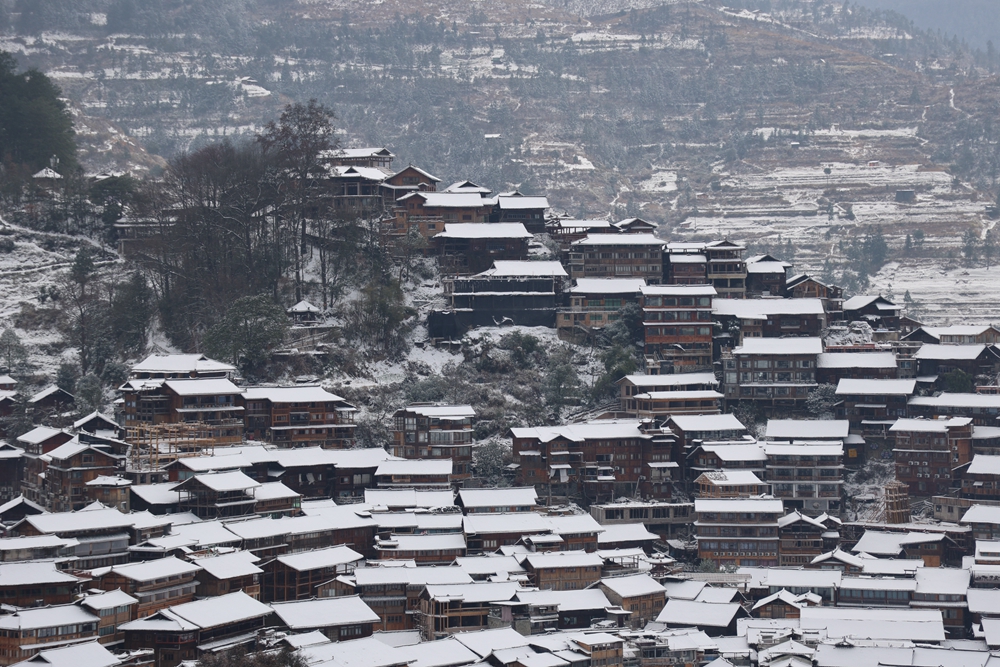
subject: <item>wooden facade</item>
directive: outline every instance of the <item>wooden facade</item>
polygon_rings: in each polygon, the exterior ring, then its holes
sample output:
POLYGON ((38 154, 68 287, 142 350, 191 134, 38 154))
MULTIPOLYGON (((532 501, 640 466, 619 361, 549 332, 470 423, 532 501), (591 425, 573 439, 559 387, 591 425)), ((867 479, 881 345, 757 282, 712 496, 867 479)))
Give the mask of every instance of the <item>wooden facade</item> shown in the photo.
POLYGON ((712 301, 716 294, 715 288, 709 285, 656 285, 642 288, 641 306, 643 310, 644 344, 647 372, 663 374, 695 372, 712 369, 712 301))

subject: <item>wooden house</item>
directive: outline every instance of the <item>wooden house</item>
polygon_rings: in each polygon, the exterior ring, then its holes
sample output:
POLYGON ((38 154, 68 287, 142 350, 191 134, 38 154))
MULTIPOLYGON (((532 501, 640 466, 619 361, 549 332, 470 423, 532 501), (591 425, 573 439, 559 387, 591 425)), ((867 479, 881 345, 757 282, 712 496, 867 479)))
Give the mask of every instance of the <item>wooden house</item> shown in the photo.
POLYGON ((641 288, 641 305, 643 310, 644 348, 647 372, 653 374, 670 374, 702 371, 711 369, 713 352, 712 347, 712 302, 717 293, 712 285, 651 285, 641 288))
POLYGON ((186 492, 187 496, 180 501, 180 510, 191 512, 200 518, 213 518, 242 516, 255 513, 256 501, 254 495, 255 489, 262 485, 240 471, 196 475, 178 484, 173 490, 186 492))
MULTIPOLYGON (((452 464, 451 478, 457 480, 470 479, 472 472, 472 456, 473 424, 476 414, 470 405, 412 404, 396 411, 393 420, 394 425, 392 451, 393 455, 407 459, 426 460, 450 460, 452 464)), ((412 470, 419 474, 418 467, 412 470)))
POLYGON ((663 249, 666 243, 651 234, 593 234, 574 242, 570 246, 568 253, 568 270, 572 278, 642 278, 650 285, 663 283, 663 249))
POLYGON ((789 442, 770 441, 764 444, 767 469, 766 477, 775 496, 783 500, 787 509, 800 510, 811 517, 829 512, 835 514, 840 513, 844 473, 844 447, 841 441, 801 440, 789 442))
POLYGON ((114 508, 89 507, 82 511, 28 515, 9 528, 11 534, 25 536, 56 535, 65 539, 77 539, 77 544, 73 547, 74 567, 80 570, 88 570, 120 564, 130 561, 128 549, 132 531, 136 523, 136 515, 127 515, 114 508))
MULTIPOLYGON (((1000 395, 996 394, 942 392, 935 396, 914 396, 907 401, 907 409, 909 416, 931 419, 938 417, 970 417, 976 427, 995 427, 1000 416, 1000 395)), ((981 447, 989 447, 988 428, 981 428, 982 434, 981 447)))
POLYGON ((825 352, 817 356, 817 381, 821 384, 836 384, 842 379, 894 379, 898 377, 899 371, 896 355, 891 352, 825 352))
MULTIPOLYGON (((454 466, 452 460, 448 458, 425 458, 408 460, 388 460, 381 463, 375 471, 374 480, 376 485, 381 488, 410 488, 433 489, 450 489, 454 466)), ((469 418, 467 413, 463 419, 469 418)))
POLYGON ((768 296, 783 296, 786 292, 786 281, 787 273, 792 265, 787 262, 777 259, 770 255, 764 254, 747 258, 746 263, 747 276, 746 281, 746 294, 751 297, 768 296))
POLYGON ((888 432, 895 437, 894 449, 896 480, 907 484, 910 497, 925 497, 945 494, 952 486, 952 470, 967 465, 972 459, 972 419, 955 417, 938 419, 898 419, 888 432))
POLYGON ((547 222, 546 230, 550 237, 559 244, 561 251, 566 252, 571 244, 592 235, 601 234, 617 234, 619 230, 606 220, 589 220, 561 219, 557 218, 547 222))
MULTIPOLYGON (((637 522, 662 539, 669 539, 692 523, 693 503, 658 501, 628 501, 603 504, 592 504, 590 508, 591 514, 599 524, 605 527, 620 525, 630 525, 637 522)), ((600 533, 599 544, 602 536, 606 533, 600 533)))
POLYGON ((469 488, 460 489, 457 496, 456 505, 461 508, 464 514, 489 514, 530 512, 536 510, 538 497, 534 486, 490 489, 486 488, 475 489, 469 488))
POLYGON ((779 563, 778 519, 783 515, 783 505, 781 500, 769 497, 723 499, 701 498, 695 500, 696 524, 696 536, 699 560, 707 559, 720 565, 772 567, 779 563))
POLYGON ((704 472, 695 479, 694 484, 697 497, 706 498, 732 498, 758 496, 769 492, 769 485, 760 480, 751 470, 716 470, 704 472))
POLYGON ((130 595, 120 590, 93 592, 86 593, 77 603, 98 617, 98 641, 105 645, 118 645, 124 641, 124 632, 120 629, 122 625, 136 619, 137 615, 138 600, 130 595))
POLYGON ((409 165, 387 177, 381 184, 383 198, 387 207, 393 206, 398 199, 407 194, 418 191, 433 192, 437 190, 437 186, 441 179, 420 168, 413 165, 409 165))
POLYGON ((744 298, 746 293, 747 267, 742 255, 746 248, 741 244, 727 240, 705 243, 704 253, 707 259, 707 282, 715 287, 719 298, 744 298))
POLYGON ((489 617, 491 608, 495 603, 511 601, 521 589, 520 584, 513 582, 480 582, 482 583, 443 585, 427 585, 420 597, 420 619, 422 635, 433 640, 443 638, 455 633, 486 629, 489 625, 489 617))
POLYGON ((992 344, 973 344, 969 345, 945 344, 923 344, 913 357, 916 362, 916 374, 922 377, 934 376, 943 381, 942 376, 955 371, 961 371, 973 378, 984 377, 991 381, 1000 369, 1000 350, 992 344))
POLYGON ((190 560, 202 569, 198 574, 196 594, 199 598, 213 597, 223 595, 236 591, 241 591, 255 600, 259 600, 261 596, 261 582, 264 571, 257 565, 262 559, 248 551, 231 551, 189 556, 190 560))
MULTIPOLYGON (((555 631, 592 627, 594 623, 607 621, 610 615, 608 611, 612 605, 605 593, 598 587, 585 590, 563 591, 543 590, 519 591, 513 600, 496 602, 492 607, 489 618, 489 627, 494 628, 508 626, 525 635, 536 635, 555 631)), ((624 611, 618 615, 628 616, 624 611)))
POLYGON ((356 427, 353 419, 357 409, 341 397, 331 393, 319 386, 300 385, 291 387, 248 387, 242 394, 241 399, 244 406, 245 432, 247 438, 272 443, 284 447, 320 446, 326 448, 351 448, 355 442, 354 432, 356 427))
POLYGON ((396 201, 396 213, 394 233, 404 236, 414 230, 427 240, 444 231, 446 224, 465 223, 483 223, 488 221, 491 206, 479 193, 416 191, 399 197, 396 201))
POLYGON ((447 278, 443 282, 445 294, 449 301, 449 309, 445 311, 434 311, 428 317, 429 334, 433 337, 457 338, 468 329, 477 326, 495 326, 504 322, 526 326, 555 326, 557 307, 566 273, 559 261, 538 261, 496 260, 491 268, 472 276, 447 278))
POLYGON ((343 596, 326 598, 279 602, 275 602, 270 605, 278 621, 279 627, 283 627, 294 633, 320 632, 331 641, 336 642, 371 636, 375 626, 381 623, 380 617, 357 596, 343 596))
POLYGON ((646 574, 635 574, 627 576, 605 578, 600 580, 598 585, 608 598, 611 603, 617 605, 630 612, 629 622, 634 629, 644 627, 649 622, 655 620, 666 603, 666 591, 658 582, 646 574))
POLYGON ((550 207, 547 198, 543 196, 527 196, 515 191, 511 193, 498 195, 489 218, 491 223, 522 223, 531 234, 539 234, 546 232, 545 213, 550 207))
POLYGON ((106 568, 98 568, 91 571, 95 586, 106 591, 120 590, 137 599, 136 617, 140 618, 148 616, 161 609, 193 600, 198 582, 194 579, 202 569, 199 565, 170 556, 165 558, 117 565, 106 568))
POLYGON ((97 632, 99 617, 83 607, 72 604, 24 609, 20 609, 0 617, 0 665, 7 666, 30 659, 44 649, 50 649, 56 646, 81 642, 97 637, 97 632))
POLYGON ((45 476, 41 486, 40 503, 54 511, 78 511, 91 502, 88 483, 102 477, 114 477, 120 463, 124 457, 116 455, 107 448, 83 443, 75 438, 40 456, 45 465, 45 476))
POLYGON ((116 507, 122 511, 127 513, 131 511, 131 494, 130 489, 132 481, 116 475, 112 476, 99 476, 85 483, 85 492, 88 503, 97 502, 105 506, 116 507))
POLYGON ((779 554, 779 566, 786 567, 801 567, 812 563, 814 559, 824 553, 825 547, 824 534, 831 532, 821 520, 813 518, 796 510, 783 516, 778 519, 779 554))
POLYGON ((817 299, 756 298, 741 300, 716 300, 713 305, 714 318, 723 323, 724 327, 739 326, 739 338, 733 342, 740 344, 748 338, 777 338, 797 336, 820 336, 827 325, 827 314, 821 301, 817 299))
POLYGON ((50 385, 28 398, 27 404, 29 409, 33 414, 36 422, 45 415, 68 411, 75 403, 75 396, 55 385, 50 385))
POLYGON ((754 617, 768 619, 795 619, 800 618, 802 608, 819 604, 819 598, 811 593, 795 594, 783 589, 778 592, 761 599, 753 605, 751 612, 754 617))
POLYGON ((346 546, 341 545, 326 548, 281 555, 268 562, 263 564, 264 573, 263 596, 265 601, 305 600, 315 597, 325 597, 324 592, 338 576, 352 573, 357 565, 363 558, 362 554, 346 546))
POLYGON ((642 289, 646 284, 643 278, 577 278, 574 285, 570 290, 569 307, 559 310, 556 324, 559 329, 569 329, 581 327, 585 330, 600 329, 619 320, 621 310, 626 304, 639 303, 642 289))
MULTIPOLYGON (((0 597, 5 605, 20 607, 31 607, 66 604, 73 602, 82 585, 87 579, 59 570, 53 561, 32 562, 4 562, 0 567, 0 597)), ((37 542, 37 538, 24 537, 16 540, 37 542)))
POLYGON ((560 552, 526 554, 522 561, 522 565, 528 574, 533 585, 541 589, 558 590, 578 590, 586 588, 600 580, 604 560, 596 554, 582 551, 558 551, 560 552))
POLYGON ((379 560, 412 560, 422 565, 444 565, 452 563, 456 558, 465 556, 467 552, 465 537, 461 534, 449 534, 410 535, 402 534, 391 534, 385 539, 378 538, 375 542, 375 549, 379 560))
POLYGON ((451 585, 472 583, 472 577, 462 568, 445 566, 423 566, 419 567, 366 567, 355 570, 353 577, 354 587, 347 594, 357 594, 380 618, 380 628, 384 631, 410 630, 419 628, 420 596, 426 587, 432 585, 451 585))
POLYGON ((898 418, 907 416, 907 401, 915 393, 916 379, 857 380, 844 378, 837 384, 836 395, 843 404, 837 405, 837 416, 850 421, 852 430, 871 431, 884 431, 898 418))
POLYGON ((879 295, 859 295, 844 301, 843 306, 844 319, 848 321, 864 321, 871 325, 873 329, 882 329, 892 331, 898 331, 899 323, 899 317, 902 307, 896 305, 887 299, 879 295))
POLYGON ((443 230, 431 237, 433 252, 437 257, 443 273, 453 275, 469 275, 486 271, 498 260, 526 260, 528 256, 528 244, 532 236, 521 223, 502 223, 480 224, 468 222, 448 222, 444 223, 443 230))
POLYGON ((629 218, 613 223, 613 227, 625 234, 655 234, 658 224, 639 218, 629 218))
POLYGON ((955 325, 938 327, 922 325, 906 335, 901 340, 917 342, 929 345, 993 345, 1000 344, 1000 329, 993 325, 955 325))
POLYGON ((823 352, 822 339, 807 337, 782 339, 756 338, 744 339, 743 344, 732 351, 731 356, 723 355, 725 394, 728 401, 752 401, 766 411, 784 408, 803 406, 810 392, 816 388, 816 367, 818 355, 823 352))
POLYGON ((820 298, 827 307, 828 312, 835 312, 842 311, 843 290, 835 285, 829 285, 805 274, 798 274, 788 278, 786 282, 786 293, 789 298, 820 298))

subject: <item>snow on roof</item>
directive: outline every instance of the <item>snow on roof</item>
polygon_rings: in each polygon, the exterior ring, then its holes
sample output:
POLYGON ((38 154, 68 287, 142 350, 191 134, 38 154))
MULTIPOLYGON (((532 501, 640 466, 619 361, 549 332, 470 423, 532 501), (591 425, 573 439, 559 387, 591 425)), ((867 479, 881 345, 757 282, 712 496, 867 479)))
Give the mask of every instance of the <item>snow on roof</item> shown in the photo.
POLYGON ((639 278, 577 278, 575 286, 569 290, 574 294, 634 294, 638 295, 646 284, 645 279, 639 278))
POLYGON ((249 551, 234 551, 232 552, 213 556, 191 557, 192 561, 210 575, 218 579, 228 579, 264 573, 262 569, 255 564, 261 559, 249 551))
MULTIPOLYGON (((79 429, 88 422, 96 419, 105 422, 110 428, 117 429, 119 428, 118 424, 111 417, 104 415, 97 411, 94 411, 88 415, 77 420, 73 424, 73 429, 79 429)), ((2 382, 2 378, 0 378, 0 382, 2 382)))
POLYGON ((550 207, 546 196, 509 196, 499 195, 497 198, 497 205, 502 210, 545 209, 550 207))
POLYGON ((580 590, 566 590, 562 591, 546 590, 520 591, 516 594, 518 601, 531 605, 558 605, 561 612, 603 609, 610 607, 611 603, 601 589, 597 588, 580 590))
POLYGON ((319 308, 306 300, 302 300, 285 311, 293 314, 306 313, 318 313, 322 311, 319 308))
POLYGON ((898 556, 908 544, 922 544, 942 541, 945 537, 944 533, 915 533, 911 532, 903 533, 867 530, 851 551, 861 552, 878 556, 898 556))
POLYGON ((109 574, 119 575, 131 580, 139 582, 150 581, 194 573, 203 569, 200 565, 181 560, 173 556, 164 558, 99 568, 92 570, 92 575, 96 577, 103 577, 109 574))
POLYGON ((529 487, 488 489, 484 488, 477 489, 467 488, 460 489, 458 493, 458 499, 465 508, 486 508, 515 506, 519 507, 536 505, 538 496, 535 487, 529 487))
POLYGON ((992 455, 975 454, 966 472, 971 474, 1000 475, 1000 456, 992 455))
MULTIPOLYGON (((422 566, 418 567, 365 567, 356 569, 352 575, 358 587, 371 586, 379 586, 395 584, 405 584, 409 586, 443 585, 450 584, 465 584, 472 583, 472 578, 467 570, 461 567, 449 566, 422 566)), ((470 560, 465 557, 458 560, 470 560)), ((517 571, 521 571, 519 565, 517 571)))
POLYGON ((77 584, 81 579, 58 570, 55 563, 51 561, 41 561, 39 562, 10 562, 0 563, 0 587, 21 586, 36 586, 62 584, 77 584))
POLYGON ((599 524, 590 514, 584 513, 579 514, 561 515, 547 515, 542 517, 544 521, 552 532, 558 535, 566 535, 599 533, 603 531, 604 527, 599 524))
POLYGON ((740 567, 738 573, 744 575, 749 575, 748 588, 783 588, 791 590, 798 588, 814 589, 819 588, 838 588, 842 578, 841 570, 819 570, 774 568, 740 567))
POLYGON ((939 595, 943 594, 956 595, 965 595, 969 587, 971 575, 969 569, 934 567, 923 567, 916 570, 915 574, 916 588, 915 592, 922 594, 928 594, 939 595))
POLYGON ((819 354, 817 361, 817 368, 896 368, 897 364, 895 355, 890 352, 828 353, 819 354))
POLYGON ((273 500, 295 498, 301 497, 301 494, 294 491, 279 481, 261 484, 255 491, 254 496, 257 501, 266 500, 273 500))
POLYGON ((509 260, 495 260, 491 268, 474 277, 567 277, 568 275, 560 261, 531 261, 509 260))
POLYGON ((733 602, 739 593, 738 589, 730 587, 720 587, 706 586, 695 599, 696 602, 719 603, 728 603, 733 602))
POLYGON ((242 538, 232 532, 220 521, 205 521, 203 522, 172 526, 170 534, 162 537, 151 538, 146 542, 151 546, 162 548, 167 550, 184 547, 204 548, 213 546, 238 544, 242 538))
POLYGON ((113 476, 99 476, 85 483, 86 486, 108 486, 123 487, 132 485, 132 481, 121 477, 113 476))
POLYGON ((669 422, 674 424, 684 432, 723 431, 746 431, 746 427, 732 414, 723 414, 719 415, 673 415, 669 418, 669 422))
POLYGON ((61 429, 57 429, 45 426, 39 426, 16 438, 18 442, 34 445, 39 444, 60 433, 65 433, 61 429))
POLYGON ((707 443, 700 446, 703 451, 713 453, 718 458, 723 461, 733 462, 740 461, 766 461, 767 456, 762 445, 756 443, 738 444, 717 444, 707 443))
POLYGON ((210 628, 269 615, 272 611, 270 607, 254 599, 241 591, 173 606, 160 612, 176 616, 203 629, 210 628))
POLYGON ((841 581, 840 590, 873 590, 896 591, 915 591, 917 587, 917 583, 915 580, 895 577, 877 578, 869 577, 850 577, 844 576, 841 581))
POLYGON ((746 263, 747 274, 785 274, 787 268, 791 267, 791 264, 781 261, 767 261, 749 262, 746 263))
POLYGON ((649 285, 642 288, 641 292, 645 296, 714 296, 718 293, 712 285, 649 285))
POLYGON ((837 384, 836 395, 900 395, 907 396, 913 394, 916 384, 916 379, 870 379, 872 380, 843 378, 837 384))
POLYGON ((459 533, 455 534, 404 535, 391 535, 390 542, 395 544, 391 547, 386 541, 376 542, 376 547, 386 550, 392 550, 404 552, 410 552, 456 550, 465 550, 466 546, 465 535, 459 533))
POLYGON ((65 533, 69 534, 91 530, 118 528, 125 529, 133 526, 132 518, 115 508, 100 509, 58 513, 31 515, 25 517, 23 521, 33 526, 39 533, 56 534, 65 533))
POLYGON ((391 476, 400 475, 423 476, 450 476, 453 468, 451 459, 432 460, 428 459, 399 460, 382 462, 378 467, 375 473, 376 476, 391 476))
POLYGON ((701 592, 706 587, 707 583, 703 581, 690 580, 672 581, 663 582, 663 587, 666 591, 667 597, 684 600, 694 600, 701 592))
POLYGON ((648 246, 653 245, 662 247, 665 246, 665 241, 656 237, 655 235, 647 233, 643 234, 617 234, 599 233, 601 234, 589 235, 582 239, 575 241, 570 245, 574 247, 601 246, 632 246, 639 245, 648 246))
POLYGON ((719 383, 712 372, 697 372, 695 373, 680 373, 664 375, 627 375, 617 382, 621 384, 627 382, 638 387, 661 387, 703 385, 715 386, 719 383))
POLYGON ((411 661, 408 667, 455 667, 463 665, 470 665, 479 661, 480 657, 470 649, 466 647, 454 637, 448 637, 442 640, 423 642, 406 647, 407 656, 411 661))
POLYGON ((238 470, 233 471, 198 474, 179 484, 177 488, 182 488, 186 489, 192 486, 202 485, 216 492, 222 492, 243 491, 260 487, 260 483, 238 470))
POLYGON ((604 529, 598 536, 598 545, 608 545, 623 542, 636 542, 654 540, 659 539, 658 535, 652 533, 641 523, 623 523, 619 524, 611 524, 600 526, 604 529))
POLYGON ((798 443, 786 444, 764 443, 764 450, 767 456, 801 456, 805 457, 830 456, 843 456, 843 447, 842 443, 832 444, 825 443, 819 444, 804 444, 798 443))
POLYGON ((557 221, 556 225, 561 228, 576 229, 589 229, 608 228, 612 227, 612 223, 606 220, 591 220, 569 219, 562 219, 557 221))
POLYGON ((707 257, 703 254, 688 254, 672 253, 668 255, 668 260, 670 264, 698 264, 707 263, 707 257))
POLYGON ((13 664, 23 667, 109 667, 121 664, 122 660, 117 657, 95 638, 93 640, 54 648, 40 650, 29 659, 13 664))
POLYGON ((440 182, 441 179, 420 168, 416 166, 411 164, 391 175, 395 176, 400 174, 407 170, 411 170, 415 171, 435 183, 440 182))
POLYGON ((97 617, 90 612, 74 604, 63 605, 35 608, 19 609, 8 615, 0 616, 0 630, 26 630, 51 627, 74 625, 84 623, 93 623, 97 622, 97 617))
POLYGON ((339 157, 356 158, 395 157, 386 147, 362 147, 360 148, 338 148, 321 151, 320 158, 335 158, 339 157))
POLYGON ((459 513, 443 513, 443 514, 423 512, 403 511, 405 512, 372 512, 372 520, 376 522, 380 530, 390 530, 394 532, 402 532, 397 528, 410 528, 417 532, 429 531, 434 532, 444 532, 461 531, 463 516, 459 513))
POLYGON ((329 392, 320 386, 305 385, 286 387, 247 387, 244 392, 244 399, 248 401, 255 400, 269 400, 274 403, 296 403, 333 402, 344 401, 342 397, 329 392))
MULTIPOLYGON (((26 549, 49 548, 75 546, 78 542, 72 539, 65 539, 55 535, 40 535, 36 536, 30 536, 8 537, 0 538, 0 552, 26 549)), ((0 579, 2 579, 2 565, 0 565, 0 579)))
POLYGON ((725 316, 730 316, 743 319, 765 319, 770 316, 791 315, 821 315, 825 313, 822 300, 817 298, 779 299, 767 298, 769 299, 720 299, 713 302, 713 311, 716 315, 725 316))
POLYGON ((969 612, 976 614, 981 614, 987 616, 995 616, 1000 615, 1000 591, 994 589, 968 588, 966 592, 969 612))
POLYGON ((79 442, 76 438, 74 438, 53 449, 43 456, 48 458, 49 461, 60 461, 67 460, 80 453, 89 450, 95 451, 105 455, 112 455, 106 450, 87 444, 79 442))
POLYGON ((820 354, 823 350, 822 338, 804 337, 802 338, 744 338, 743 344, 733 350, 733 355, 803 355, 820 354))
POLYGON ((911 398, 908 402, 909 405, 942 408, 1000 408, 1000 394, 954 393, 945 392, 937 396, 919 396, 911 398))
POLYGON ((826 630, 827 638, 836 639, 845 637, 933 642, 939 642, 945 639, 941 610, 896 608, 889 609, 865 608, 842 608, 817 606, 803 608, 800 612, 799 626, 803 630, 826 630))
POLYGON ((766 428, 766 439, 819 439, 823 438, 836 439, 843 439, 848 435, 850 424, 848 420, 814 420, 792 419, 769 419, 766 428))
POLYGON ((526 555, 522 562, 532 569, 570 568, 583 567, 594 567, 601 568, 604 560, 596 554, 579 551, 558 551, 560 552, 534 553, 526 555))
POLYGON ((158 374, 224 372, 233 372, 237 369, 231 365, 207 358, 204 354, 180 354, 160 355, 152 354, 142 361, 133 366, 131 370, 132 374, 145 373, 154 373, 158 374))
POLYGON ((674 626, 703 626, 717 628, 724 628, 729 626, 741 608, 738 603, 712 603, 670 598, 655 621, 674 626))
POLYGON ((502 573, 523 573, 524 569, 515 557, 503 555, 479 555, 481 556, 458 557, 455 562, 463 571, 470 575, 490 575, 502 573))
POLYGON ((300 552, 278 556, 275 560, 292 569, 301 572, 318 569, 338 566, 359 561, 364 557, 349 547, 341 545, 316 550, 300 552))
POLYGON ((486 657, 494 651, 528 645, 530 640, 537 640, 534 636, 530 638, 522 635, 511 628, 501 628, 476 632, 456 633, 453 637, 482 658, 486 657))
POLYGON ((762 485, 764 482, 758 478, 756 474, 749 470, 716 470, 702 473, 694 482, 702 480, 716 486, 762 485))
POLYGON ((987 349, 987 345, 938 345, 926 344, 921 346, 914 356, 915 360, 975 360, 987 349))
POLYGON ((380 622, 381 618, 358 596, 337 597, 281 602, 272 602, 270 606, 283 623, 291 629, 296 631, 356 624, 380 622))
POLYGON ((594 439, 631 438, 651 439, 639 430, 640 422, 636 420, 598 420, 589 422, 549 427, 513 428, 510 430, 515 438, 536 438, 544 442, 549 442, 558 438, 564 438, 574 442, 581 442, 594 439))
POLYGON ((429 508, 454 506, 454 496, 451 490, 438 491, 430 490, 400 489, 370 489, 365 489, 365 503, 372 506, 391 507, 429 508))
POLYGON ((937 419, 898 418, 889 430, 891 432, 925 432, 946 433, 949 428, 959 427, 969 425, 973 419, 969 418, 956 417, 951 418, 937 419))
POLYGON ((516 582, 474 582, 467 584, 448 584, 442 585, 430 584, 426 588, 429 597, 436 600, 449 599, 460 600, 467 603, 474 603, 508 601, 522 590, 520 584, 516 582))
POLYGON ((843 304, 844 311, 853 310, 858 310, 878 301, 878 306, 880 310, 902 310, 902 307, 893 305, 890 302, 879 295, 859 295, 846 300, 843 304))
POLYGON ((35 173, 32 177, 38 179, 62 179, 63 176, 49 167, 46 167, 35 173))
POLYGON ((181 482, 167 482, 163 483, 138 485, 132 485, 130 491, 149 505, 169 505, 178 503, 180 498, 188 492, 179 492, 173 489, 181 482))
POLYGON ((464 180, 453 183, 442 190, 444 192, 476 192, 482 194, 490 194, 492 191, 488 188, 476 184, 468 180, 464 180))
POLYGON ((126 606, 136 604, 139 600, 119 589, 110 591, 104 591, 86 594, 80 601, 82 605, 94 610, 110 609, 119 606, 126 606))
POLYGON ((771 497, 752 497, 748 498, 695 498, 695 511, 699 513, 706 512, 745 512, 779 514, 783 514, 783 504, 781 500, 771 497))
POLYGON ((201 379, 173 379, 167 380, 163 383, 179 396, 231 395, 241 394, 246 390, 237 386, 227 379, 223 378, 203 378, 201 379))
POLYGON ((651 577, 645 574, 635 574, 635 575, 616 577, 607 577, 600 580, 600 585, 612 591, 619 596, 624 598, 652 594, 665 594, 665 588, 651 577))
POLYGON ((988 523, 1000 525, 1000 506, 980 505, 972 505, 965 513, 959 523, 965 524, 978 523, 988 523))
MULTIPOLYGON (((398 201, 408 200, 414 198, 424 198, 424 208, 481 208, 487 205, 479 192, 456 192, 446 191, 440 192, 422 191, 408 194, 400 197, 398 201)), ((473 223, 471 224, 496 226, 505 223, 473 223)), ((445 228, 453 226, 449 223, 445 228)))
POLYGON ((469 405, 431 405, 411 404, 404 408, 405 411, 414 413, 425 417, 449 420, 459 420, 476 417, 475 410, 469 405))
POLYGON ((445 223, 445 230, 437 234, 434 238, 483 239, 509 238, 514 239, 532 239, 532 234, 528 232, 522 223, 445 223))

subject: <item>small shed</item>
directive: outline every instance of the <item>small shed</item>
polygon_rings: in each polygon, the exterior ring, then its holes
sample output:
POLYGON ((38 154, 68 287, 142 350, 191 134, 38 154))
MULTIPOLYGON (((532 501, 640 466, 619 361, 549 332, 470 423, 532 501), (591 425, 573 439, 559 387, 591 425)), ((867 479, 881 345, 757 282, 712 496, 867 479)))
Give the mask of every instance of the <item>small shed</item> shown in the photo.
POLYGON ((286 312, 291 319, 297 323, 303 324, 308 323, 314 323, 318 321, 321 313, 320 309, 306 300, 302 300, 287 310, 286 312))

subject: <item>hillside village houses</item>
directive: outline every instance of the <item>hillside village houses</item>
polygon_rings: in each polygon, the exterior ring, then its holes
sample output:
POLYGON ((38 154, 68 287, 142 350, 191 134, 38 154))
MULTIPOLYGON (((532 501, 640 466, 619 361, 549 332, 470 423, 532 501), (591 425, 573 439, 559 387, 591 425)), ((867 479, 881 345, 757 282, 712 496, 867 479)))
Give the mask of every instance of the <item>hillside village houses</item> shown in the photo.
MULTIPOLYGON (((988 665, 1000 647, 1000 419, 1000 330, 990 326, 922 326, 885 295, 851 295, 795 268, 777 254, 752 254, 739 241, 677 242, 645 219, 580 220, 556 216, 543 195, 493 191, 469 180, 442 187, 440 179, 412 165, 398 171, 387 148, 349 149, 325 156, 327 197, 339 210, 379 215, 388 237, 420 239, 418 251, 438 259, 446 307, 428 316, 429 344, 455 345, 469 327, 515 325, 552 327, 563 339, 584 344, 623 320, 637 332, 637 371, 616 379, 616 399, 571 419, 509 424, 501 486, 484 484, 476 420, 494 419, 462 401, 381 406, 389 439, 380 447, 358 449, 359 408, 321 383, 249 387, 232 366, 197 354, 153 354, 133 365, 120 390, 114 413, 46 424, 46 400, 65 413, 74 397, 50 390, 36 396, 35 427, 0 444, 0 665, 176 666, 227 650, 292 650, 308 664, 359 667, 582 667, 920 665, 988 665)), ((304 300, 288 313, 302 327, 322 322, 321 310, 304 300)))

